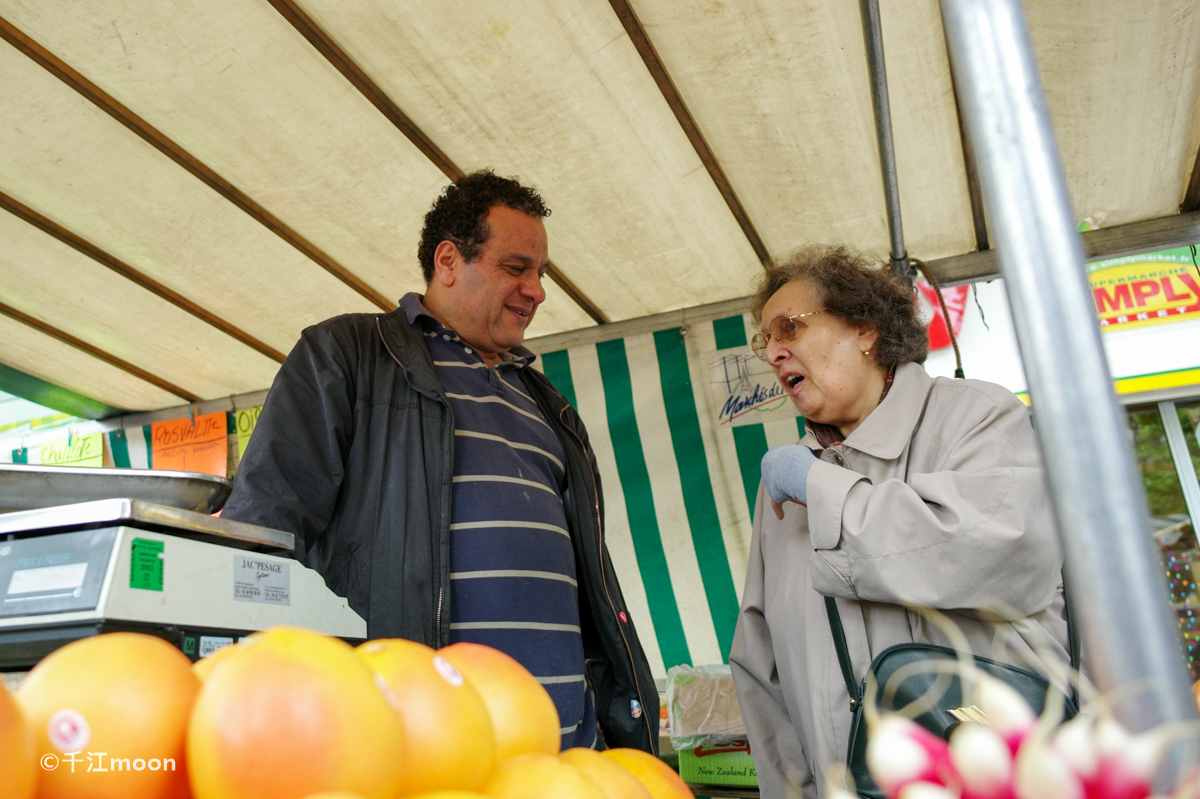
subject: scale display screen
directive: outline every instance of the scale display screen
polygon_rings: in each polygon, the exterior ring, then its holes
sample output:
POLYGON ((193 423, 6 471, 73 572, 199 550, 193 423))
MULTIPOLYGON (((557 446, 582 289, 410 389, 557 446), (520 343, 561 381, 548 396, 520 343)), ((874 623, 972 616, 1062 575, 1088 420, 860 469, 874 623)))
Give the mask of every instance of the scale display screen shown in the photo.
POLYGON ((97 604, 116 533, 116 528, 100 529, 33 537, 0 542, 0 617, 35 615, 94 609, 97 604))
POLYGON ((84 562, 24 569, 13 572, 6 595, 7 596, 55 591, 71 591, 82 587, 89 565, 84 562))

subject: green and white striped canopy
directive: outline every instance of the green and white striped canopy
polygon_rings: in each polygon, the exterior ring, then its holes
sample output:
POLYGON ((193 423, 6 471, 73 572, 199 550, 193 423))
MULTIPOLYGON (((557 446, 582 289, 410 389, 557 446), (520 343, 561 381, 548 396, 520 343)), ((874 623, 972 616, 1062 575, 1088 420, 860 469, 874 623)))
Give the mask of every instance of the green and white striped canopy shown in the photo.
POLYGON ((733 427, 716 423, 701 361, 705 353, 746 346, 753 331, 749 315, 739 315, 545 353, 540 360, 546 375, 578 409, 586 425, 599 462, 606 510, 606 542, 656 678, 673 665, 723 663, 728 659, 742 593, 761 458, 769 446, 797 442, 803 433, 803 419, 795 417, 733 427))

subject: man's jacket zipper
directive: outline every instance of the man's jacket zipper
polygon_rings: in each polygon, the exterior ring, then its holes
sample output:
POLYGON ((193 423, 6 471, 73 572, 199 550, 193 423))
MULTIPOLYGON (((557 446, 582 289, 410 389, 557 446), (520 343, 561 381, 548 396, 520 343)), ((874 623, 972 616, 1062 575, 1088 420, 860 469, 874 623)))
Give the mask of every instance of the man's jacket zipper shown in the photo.
MULTIPOLYGON (((437 585, 437 601, 435 609, 435 648, 439 649, 443 647, 442 638, 441 620, 444 596, 444 588, 441 582, 441 565, 439 561, 435 570, 437 585)), ((388 353, 406 374, 407 370, 403 363, 392 350, 383 334, 379 318, 375 318, 376 327, 383 345, 388 353)), ((436 560, 440 555, 440 547, 432 554, 436 560)))
POLYGON ((564 417, 569 404, 560 409, 560 421, 579 443, 585 459, 588 463, 588 469, 594 500, 593 507, 598 535, 599 553, 598 558, 604 595, 619 631, 628 657, 635 686, 639 701, 642 705, 642 715, 645 721, 652 751, 657 751, 653 728, 650 723, 649 710, 645 703, 645 697, 641 691, 637 673, 637 666, 627 636, 608 589, 604 563, 603 531, 599 505, 599 493, 596 486, 596 479, 590 460, 587 456, 588 450, 582 439, 566 421, 564 417))

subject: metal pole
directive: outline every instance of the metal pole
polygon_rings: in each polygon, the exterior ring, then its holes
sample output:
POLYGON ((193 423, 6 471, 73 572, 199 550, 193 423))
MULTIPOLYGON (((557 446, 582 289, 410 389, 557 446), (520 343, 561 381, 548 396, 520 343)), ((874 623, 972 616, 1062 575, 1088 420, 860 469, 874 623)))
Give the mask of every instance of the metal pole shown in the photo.
POLYGON ((1184 431, 1174 401, 1161 401, 1157 406, 1185 501, 1185 505, 1189 516, 1193 523, 1193 529, 1200 525, 1200 485, 1197 481, 1197 472, 1190 456, 1184 431))
POLYGON ((884 185, 885 198, 891 244, 891 267, 897 275, 906 276, 911 268, 904 242, 888 92, 878 0, 860 0, 860 6, 871 88, 876 132, 884 185))
POLYGON ((1172 720, 1196 720, 1197 710, 1184 669, 1177 624, 1169 608, 1164 578, 1147 525, 1149 515, 1122 414, 1115 399, 1086 278, 1082 242, 1077 232, 1020 0, 940 0, 954 76, 961 91, 969 133, 976 152, 1027 377, 1063 544, 1075 618, 1081 620, 1091 675, 1103 691, 1124 687, 1138 692, 1115 707, 1119 718, 1134 731, 1172 720))

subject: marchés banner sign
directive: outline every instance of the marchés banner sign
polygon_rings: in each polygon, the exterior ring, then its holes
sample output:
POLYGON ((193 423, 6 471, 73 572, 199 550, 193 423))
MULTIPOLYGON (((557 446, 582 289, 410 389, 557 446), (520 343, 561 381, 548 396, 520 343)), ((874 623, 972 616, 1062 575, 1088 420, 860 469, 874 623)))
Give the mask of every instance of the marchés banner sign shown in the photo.
POLYGON ((1107 331, 1140 327, 1200 317, 1200 269, 1193 260, 1189 247, 1183 247, 1154 253, 1095 262, 1088 265, 1090 283, 1101 329, 1107 331))
POLYGON ((799 414, 784 388, 778 381, 772 368, 754 355, 748 346, 725 349, 700 354, 715 424, 733 427, 795 417, 799 414))

